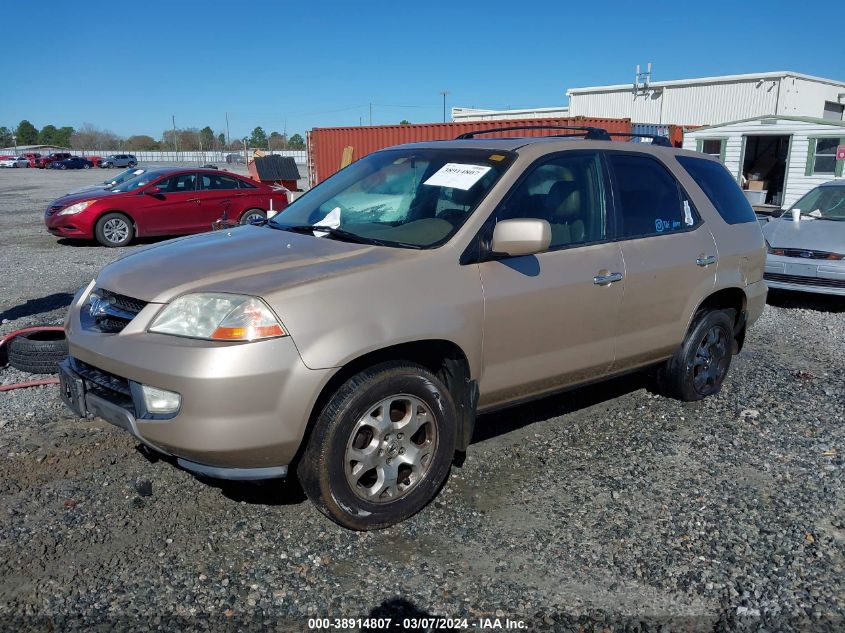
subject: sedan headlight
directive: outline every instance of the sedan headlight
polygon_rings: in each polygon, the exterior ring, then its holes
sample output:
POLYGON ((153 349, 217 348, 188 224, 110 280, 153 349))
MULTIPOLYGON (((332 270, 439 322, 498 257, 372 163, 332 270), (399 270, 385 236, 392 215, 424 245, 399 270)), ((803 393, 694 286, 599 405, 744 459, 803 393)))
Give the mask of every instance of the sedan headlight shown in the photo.
POLYGON ((219 293, 197 293, 182 296, 174 300, 159 313, 148 330, 153 332, 200 339, 230 341, 253 341, 287 335, 278 319, 264 302, 256 297, 219 293))
POLYGON ((96 201, 94 200, 87 200, 72 205, 60 211, 57 215, 74 215, 80 213, 86 209, 96 201))

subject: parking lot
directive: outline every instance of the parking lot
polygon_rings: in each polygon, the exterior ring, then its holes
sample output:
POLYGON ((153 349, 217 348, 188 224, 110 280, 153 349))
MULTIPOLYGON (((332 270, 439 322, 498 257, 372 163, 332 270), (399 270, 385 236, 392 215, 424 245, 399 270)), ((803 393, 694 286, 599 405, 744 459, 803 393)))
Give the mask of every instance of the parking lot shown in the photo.
MULTIPOLYGON (((439 497, 418 516, 382 532, 358 533, 339 529, 307 502, 295 481, 239 484, 201 480, 143 451, 129 435, 97 419, 79 420, 62 406, 54 386, 0 393, 0 616, 4 629, 117 630, 266 626, 280 630, 309 629, 309 618, 392 618, 393 623, 433 616, 464 619, 470 630, 485 630, 485 618, 516 621, 536 630, 600 630, 639 626, 639 630, 807 630, 843 630, 845 619, 845 300, 775 292, 734 364, 721 395, 688 405, 651 394, 642 376, 628 377, 481 417, 464 466, 455 469, 439 497)), ((0 335, 33 324, 60 324, 74 292, 125 251, 58 240, 44 230, 42 215, 50 200, 72 189, 105 179, 107 171, 0 170, 0 335)), ((31 378, 8 367, 0 368, 0 384, 14 383, 31 378)))

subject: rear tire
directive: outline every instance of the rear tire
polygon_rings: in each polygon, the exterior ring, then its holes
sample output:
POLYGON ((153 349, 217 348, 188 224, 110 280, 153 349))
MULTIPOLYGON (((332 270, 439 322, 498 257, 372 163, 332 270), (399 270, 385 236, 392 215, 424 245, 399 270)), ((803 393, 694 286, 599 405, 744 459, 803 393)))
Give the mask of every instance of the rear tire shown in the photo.
POLYGON ((407 362, 387 362, 362 371, 345 382, 331 397, 320 413, 297 470, 300 481, 309 499, 329 518, 344 527, 356 530, 367 530, 383 528, 405 520, 419 511, 437 494, 448 476, 455 448, 456 416, 453 400, 444 384, 423 366, 407 362))
POLYGON ((266 212, 260 209, 249 209, 241 216, 240 221, 240 225, 245 225, 250 224, 255 221, 262 221, 266 219, 266 212))
POLYGON ((95 228, 95 238, 101 244, 108 247, 120 247, 128 245, 134 237, 134 227, 132 222, 125 214, 112 212, 104 215, 97 221, 95 228))
POLYGON ((58 373, 58 365, 68 354, 68 347, 64 332, 53 330, 37 332, 31 332, 18 335, 8 343, 8 361, 11 366, 21 371, 39 374, 47 374, 58 373))
POLYGON ((718 393, 728 373, 734 348, 733 320, 727 312, 720 310, 708 310, 697 314, 683 343, 670 360, 657 370, 657 390, 664 395, 683 401, 696 401, 718 393))

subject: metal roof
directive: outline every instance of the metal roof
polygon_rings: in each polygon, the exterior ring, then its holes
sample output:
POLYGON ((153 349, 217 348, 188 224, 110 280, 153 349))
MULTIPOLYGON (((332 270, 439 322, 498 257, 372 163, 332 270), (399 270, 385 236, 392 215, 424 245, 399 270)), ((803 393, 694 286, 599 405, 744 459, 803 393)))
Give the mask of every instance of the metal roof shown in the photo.
POLYGON ((760 120, 779 120, 803 122, 812 124, 825 125, 829 125, 839 127, 845 127, 845 121, 840 121, 811 117, 784 115, 762 115, 760 116, 726 122, 713 125, 685 129, 685 133, 694 133, 737 124, 760 120))
MULTIPOLYGON (((845 88, 845 82, 789 71, 776 71, 759 73, 728 75, 687 79, 649 82, 649 88, 658 88, 702 84, 713 84, 752 80, 780 79, 786 77, 792 77, 839 86, 845 88)), ((571 88, 566 91, 567 97, 576 94, 594 92, 602 92, 624 90, 631 90, 633 83, 577 88, 571 88)))

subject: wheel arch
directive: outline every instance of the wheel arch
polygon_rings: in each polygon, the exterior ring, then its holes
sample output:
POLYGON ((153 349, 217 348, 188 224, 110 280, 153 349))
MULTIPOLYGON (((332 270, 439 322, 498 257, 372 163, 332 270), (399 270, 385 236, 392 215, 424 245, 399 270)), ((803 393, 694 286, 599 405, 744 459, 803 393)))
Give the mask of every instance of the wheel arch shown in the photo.
POLYGON ((735 348, 734 353, 738 353, 743 347, 746 331, 745 320, 747 297, 743 289, 738 287, 726 287, 718 290, 708 295, 697 307, 691 316, 687 332, 693 327, 696 315, 706 310, 716 309, 721 310, 734 310, 734 330, 735 348))
POLYGON ((341 385, 354 375, 370 367, 389 361, 405 361, 420 364, 437 376, 446 386, 455 403, 458 428, 456 430, 456 463, 460 465, 463 455, 471 440, 475 422, 478 393, 477 382, 471 378, 469 360, 464 351, 454 342, 442 339, 426 339, 396 344, 366 353, 351 360, 337 370, 322 388, 312 407, 300 447, 293 461, 298 462, 307 444, 320 413, 328 401, 341 385))

